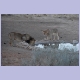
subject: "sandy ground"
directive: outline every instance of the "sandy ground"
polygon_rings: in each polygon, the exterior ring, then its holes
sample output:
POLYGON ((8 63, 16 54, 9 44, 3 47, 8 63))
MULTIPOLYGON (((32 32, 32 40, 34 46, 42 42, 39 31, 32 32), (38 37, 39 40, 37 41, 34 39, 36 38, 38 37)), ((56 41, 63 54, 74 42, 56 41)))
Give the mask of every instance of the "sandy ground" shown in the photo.
POLYGON ((21 59, 24 58, 30 58, 32 54, 33 53, 29 50, 21 48, 14 47, 10 47, 9 45, 9 41, 8 34, 10 32, 12 32, 27 33, 34 37, 36 40, 40 40, 44 38, 43 33, 42 34, 41 30, 56 28, 54 27, 58 28, 59 32, 60 40, 69 41, 67 42, 72 42, 72 40, 78 40, 79 42, 79 19, 77 18, 72 17, 70 18, 54 17, 49 17, 47 18, 43 16, 44 17, 32 17, 28 16, 30 17, 20 16, 2 16, 1 19, 1 65, 4 66, 21 66, 19 65, 23 66, 22 62, 21 64, 21 59))

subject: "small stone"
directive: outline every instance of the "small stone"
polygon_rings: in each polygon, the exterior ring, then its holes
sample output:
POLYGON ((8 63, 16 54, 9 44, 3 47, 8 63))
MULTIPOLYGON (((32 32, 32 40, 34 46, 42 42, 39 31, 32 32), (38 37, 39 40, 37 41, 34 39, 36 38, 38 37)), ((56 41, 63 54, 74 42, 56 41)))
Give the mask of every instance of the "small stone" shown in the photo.
POLYGON ((6 44, 5 41, 4 44, 6 44))

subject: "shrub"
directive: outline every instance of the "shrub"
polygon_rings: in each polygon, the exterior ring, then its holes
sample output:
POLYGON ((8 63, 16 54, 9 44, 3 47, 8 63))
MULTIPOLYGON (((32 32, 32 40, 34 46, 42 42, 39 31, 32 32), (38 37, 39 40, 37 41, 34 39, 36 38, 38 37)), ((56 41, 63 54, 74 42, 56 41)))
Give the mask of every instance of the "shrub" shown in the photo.
POLYGON ((45 49, 34 51, 33 52, 34 59, 33 59, 35 64, 33 65, 46 66, 78 66, 79 64, 79 52, 75 52, 72 50, 70 51, 66 49, 61 51, 62 50, 48 48, 46 49, 45 49))
POLYGON ((22 64, 22 65, 27 66, 79 66, 79 52, 74 52, 74 50, 69 51, 69 50, 66 49, 64 50, 53 49, 49 47, 45 49, 43 49, 33 50, 32 52, 33 54, 30 59, 23 59, 21 60, 22 64))

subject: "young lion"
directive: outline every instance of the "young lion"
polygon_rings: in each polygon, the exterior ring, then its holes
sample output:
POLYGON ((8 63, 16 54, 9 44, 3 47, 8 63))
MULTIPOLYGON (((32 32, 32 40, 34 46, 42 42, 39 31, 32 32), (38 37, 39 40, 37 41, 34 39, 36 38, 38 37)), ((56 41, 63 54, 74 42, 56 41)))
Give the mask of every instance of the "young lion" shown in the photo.
POLYGON ((49 29, 43 30, 42 31, 44 35, 46 38, 43 39, 48 40, 59 40, 59 36, 58 29, 55 28, 50 30, 49 29))
POLYGON ((14 32, 10 32, 8 35, 10 40, 10 44, 9 42, 10 46, 13 46, 15 40, 20 42, 23 41, 24 41, 31 45, 34 45, 35 41, 34 37, 33 39, 29 34, 23 34, 14 32))

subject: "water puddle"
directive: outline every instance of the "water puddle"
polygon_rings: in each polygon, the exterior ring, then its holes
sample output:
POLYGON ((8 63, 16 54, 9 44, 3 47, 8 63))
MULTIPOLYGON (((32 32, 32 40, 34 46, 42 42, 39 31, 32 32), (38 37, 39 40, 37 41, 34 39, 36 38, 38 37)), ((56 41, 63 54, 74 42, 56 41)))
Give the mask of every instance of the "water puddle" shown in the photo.
MULTIPOLYGON (((74 52, 79 51, 79 43, 75 45, 74 45, 70 43, 62 43, 58 44, 51 44, 53 45, 48 44, 50 45, 46 47, 52 46, 54 47, 52 48, 57 48, 59 50, 66 50, 64 49, 70 50, 74 50, 74 52)), ((45 47, 44 45, 40 44, 34 46, 40 48, 44 49, 45 47)))

